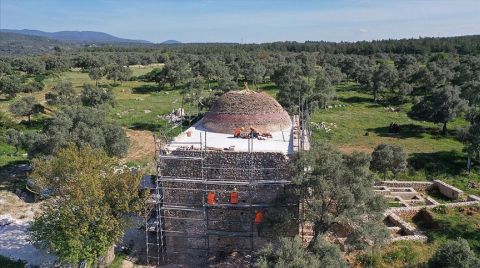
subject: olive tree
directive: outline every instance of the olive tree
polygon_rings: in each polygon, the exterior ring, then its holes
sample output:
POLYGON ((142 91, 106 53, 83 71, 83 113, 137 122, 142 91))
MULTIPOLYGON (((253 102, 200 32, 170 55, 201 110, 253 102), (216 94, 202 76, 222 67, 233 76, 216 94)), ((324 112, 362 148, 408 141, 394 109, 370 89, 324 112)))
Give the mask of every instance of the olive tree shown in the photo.
POLYGON ((99 87, 88 84, 84 84, 84 86, 81 95, 81 100, 83 104, 84 105, 93 107, 105 104, 112 105, 115 103, 114 95, 111 89, 107 88, 99 87))
POLYGON ((52 91, 44 95, 48 105, 71 105, 76 103, 79 101, 71 82, 67 81, 60 81, 55 85, 53 86, 52 91))
POLYGON ((281 238, 276 249, 273 248, 272 244, 269 244, 260 250, 256 265, 261 268, 280 267, 314 268, 318 267, 339 268, 348 267, 347 263, 343 260, 340 250, 337 246, 326 241, 324 237, 320 237, 314 240, 311 248, 306 248, 299 237, 293 238, 281 238))
MULTIPOLYGON (((388 233, 382 223, 383 213, 386 208, 386 202, 382 197, 373 193, 372 189, 374 181, 368 170, 370 159, 368 155, 360 153, 354 153, 350 155, 343 155, 331 146, 323 144, 316 144, 307 152, 302 152, 295 155, 290 164, 289 171, 292 177, 292 190, 285 194, 284 200, 296 200, 302 203, 303 215, 299 221, 311 223, 314 238, 332 231, 339 226, 343 227, 347 234, 346 246, 354 248, 363 248, 370 244, 372 248, 385 242, 388 237, 388 233)), ((298 219, 287 209, 278 207, 279 213, 266 213, 266 222, 262 224, 261 229, 269 230, 276 234, 284 232, 293 223, 298 224, 298 219)))
POLYGON ((385 144, 381 144, 376 147, 372 153, 370 164, 370 169, 373 171, 379 172, 383 174, 384 179, 386 179, 388 172, 391 171, 395 176, 399 173, 406 170, 407 166, 407 156, 402 147, 394 145, 385 144))
POLYGON ((447 124, 459 115, 459 113, 466 108, 467 102, 460 97, 460 90, 458 87, 446 86, 445 87, 434 90, 432 94, 425 97, 413 106, 409 116, 414 119, 443 124, 443 134, 447 135, 447 124))
POLYGON ((138 189, 140 181, 140 174, 134 173, 127 169, 119 171, 114 169, 114 160, 101 150, 95 150, 88 146, 81 148, 71 145, 57 152, 53 158, 43 159, 35 159, 33 163, 34 169, 31 176, 36 186, 42 189, 48 189, 50 196, 43 204, 40 214, 36 216, 31 225, 29 231, 30 237, 36 246, 51 251, 61 259, 68 263, 75 264, 83 260, 89 263, 95 263, 99 257, 105 255, 114 244, 122 238, 124 230, 129 226, 126 216, 132 213, 140 213, 143 201, 142 195, 138 189))
POLYGON ((98 86, 98 80, 100 80, 104 75, 104 70, 102 68, 98 67, 94 67, 90 69, 88 74, 90 79, 95 81, 95 85, 98 86))
POLYGON ((465 239, 459 238, 458 239, 445 242, 435 253, 428 263, 428 267, 457 268, 470 268, 479 267, 480 261, 473 251, 470 248, 468 243, 465 239))
POLYGON ((26 96, 13 103, 10 107, 10 112, 15 115, 18 116, 27 116, 28 118, 28 122, 32 121, 30 120, 32 115, 40 113, 44 111, 44 107, 36 101, 36 99, 32 96, 26 96))
POLYGON ((47 155, 52 155, 72 143, 80 147, 89 146, 95 149, 102 149, 106 151, 108 155, 115 156, 122 156, 126 154, 128 149, 129 143, 125 130, 119 126, 108 122, 107 119, 107 111, 103 109, 75 105, 73 106, 64 106, 53 115, 52 119, 47 122, 44 128, 40 133, 28 134, 29 136, 26 140, 25 146, 30 156, 47 155))

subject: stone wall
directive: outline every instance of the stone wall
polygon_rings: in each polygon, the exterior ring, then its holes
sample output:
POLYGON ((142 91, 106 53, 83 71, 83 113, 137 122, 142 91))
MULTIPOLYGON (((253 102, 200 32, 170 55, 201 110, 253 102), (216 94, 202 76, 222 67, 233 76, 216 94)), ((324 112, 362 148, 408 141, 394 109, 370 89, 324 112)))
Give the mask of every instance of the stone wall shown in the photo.
POLYGON ((445 183, 439 180, 434 180, 434 184, 437 188, 441 194, 451 199, 456 200, 462 198, 463 194, 463 191, 455 187, 445 183))
MULTIPOLYGON (((164 204, 163 209, 163 222, 165 231, 167 254, 167 259, 172 263, 181 264, 200 265, 201 261, 205 261, 206 249, 210 249, 209 255, 214 255, 222 252, 243 251, 250 250, 253 244, 254 250, 264 245, 268 240, 259 236, 256 227, 253 223, 255 210, 263 210, 267 213, 272 202, 282 193, 288 189, 288 176, 286 169, 288 162, 288 157, 280 153, 257 152, 253 153, 242 152, 222 151, 176 150, 170 152, 163 160, 161 181, 164 204), (205 223, 203 205, 209 191, 215 192, 216 204, 212 206, 207 205, 206 213, 207 223, 205 223), (235 190, 238 194, 238 205, 230 204, 230 193, 235 190), (187 206, 193 208, 188 210, 179 210, 178 206, 187 206), (250 210, 249 203, 258 208, 250 210), (174 180, 179 178, 184 180, 174 180)), ((291 209, 298 212, 298 206, 291 209)), ((297 230, 297 225, 291 228, 297 230)))
POLYGON ((433 185, 433 183, 432 182, 420 181, 383 181, 379 182, 376 182, 375 185, 377 186, 398 187, 412 188, 418 191, 419 190, 426 190, 430 189, 433 185))

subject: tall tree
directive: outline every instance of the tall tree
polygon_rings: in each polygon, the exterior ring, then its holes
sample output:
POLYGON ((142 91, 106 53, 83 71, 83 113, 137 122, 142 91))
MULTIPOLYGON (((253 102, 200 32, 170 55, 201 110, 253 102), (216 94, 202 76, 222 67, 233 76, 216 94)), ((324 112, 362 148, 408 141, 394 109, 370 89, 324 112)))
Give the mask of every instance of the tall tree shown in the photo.
POLYGON ((39 104, 33 96, 26 96, 13 103, 10 107, 10 112, 15 115, 18 116, 27 116, 28 118, 28 122, 32 121, 31 120, 31 116, 35 114, 37 114, 43 112, 44 108, 43 106, 39 104))
POLYGON ((57 153, 58 151, 72 143, 80 147, 89 146, 96 149, 104 149, 109 155, 121 157, 127 153, 129 142, 128 138, 124 129, 117 125, 107 122, 107 111, 103 109, 76 105, 61 107, 46 124, 41 132, 37 133, 25 133, 25 142, 24 147, 27 149, 30 156, 35 157, 41 155, 51 155, 57 153))
POLYGON ((8 99, 11 99, 15 97, 17 93, 21 92, 22 88, 21 80, 15 75, 10 75, 6 76, 0 77, 0 93, 5 95, 8 99))
POLYGON ((336 94, 335 89, 332 85, 327 75, 324 71, 321 71, 317 73, 317 74, 314 91, 316 96, 315 99, 318 99, 318 101, 321 107, 326 108, 329 101, 330 101, 335 98, 336 94))
POLYGON ((88 84, 84 84, 84 86, 81 95, 81 100, 83 104, 84 105, 93 107, 105 104, 112 105, 114 105, 115 99, 113 93, 111 89, 99 87, 88 84))
POLYGON ((179 83, 183 83, 184 82, 192 76, 191 70, 189 65, 187 61, 178 57, 174 57, 171 61, 167 62, 164 67, 165 77, 166 81, 171 84, 174 89, 176 89, 176 87, 179 83))
POLYGON ((459 113, 465 109, 467 102, 460 97, 460 89, 455 86, 445 86, 445 87, 437 89, 429 96, 425 97, 419 102, 413 106, 411 111, 408 115, 415 119, 423 120, 435 123, 443 123, 443 133, 447 135, 447 124, 459 115, 459 113))
POLYGON ((461 97, 469 101, 469 105, 472 106, 480 107, 480 76, 478 81, 469 81, 463 84, 461 88, 461 97))
POLYGON ((399 173, 406 170, 407 166, 407 156, 404 151, 402 147, 394 145, 381 144, 376 147, 372 153, 372 158, 370 164, 370 170, 379 172, 383 174, 385 180, 389 171, 391 171, 395 176, 399 173))
POLYGON ((471 121, 471 125, 462 130, 459 134, 459 138, 464 142, 468 156, 467 165, 467 172, 470 173, 471 160, 472 158, 480 160, 480 113, 476 113, 475 115, 472 115, 470 121, 471 121))
POLYGON ((109 158, 105 152, 91 149, 89 146, 79 149, 73 145, 59 151, 55 157, 48 159, 37 159, 33 161, 34 169, 32 175, 35 185, 42 189, 49 189, 50 197, 43 205, 41 213, 34 220, 30 227, 30 236, 36 246, 50 250, 66 262, 75 264, 82 260, 92 263, 96 262, 99 257, 105 255, 109 249, 122 237, 124 230, 128 225, 126 216, 132 213, 140 213, 142 204, 142 196, 138 190, 140 176, 128 170, 115 171, 113 165, 113 159, 109 158))
POLYGON ((197 76, 197 77, 189 79, 186 84, 182 89, 181 91, 182 99, 182 109, 184 108, 184 104, 185 102, 194 103, 198 100, 200 99, 202 92, 204 88, 205 82, 204 78, 200 76, 197 76))
POLYGON ((372 79, 373 85, 373 89, 372 87, 374 97, 374 101, 378 101, 378 95, 384 93, 385 90, 388 89, 392 90, 397 83, 398 79, 398 75, 397 71, 394 66, 384 62, 381 62, 376 68, 375 73, 374 71, 372 79))
POLYGON ((262 82, 265 74, 266 70, 265 66, 259 62, 254 62, 248 66, 247 73, 247 79, 253 82, 253 84, 256 90, 258 88, 257 85, 258 82, 262 82))
POLYGON ((107 67, 105 71, 106 74, 108 79, 114 80, 114 84, 116 84, 117 80, 120 81, 125 81, 131 78, 132 72, 130 68, 120 65, 113 65, 108 67, 107 67))
POLYGON ((77 103, 79 101, 72 84, 71 82, 62 80, 55 85, 53 87, 51 92, 45 94, 45 98, 47 102, 47 104, 52 105, 71 105, 77 103))
MULTIPOLYGON (((287 195, 294 200, 298 200, 302 203, 303 213, 302 221, 308 222, 312 224, 314 238, 332 231, 335 227, 342 226, 347 233, 347 245, 357 248, 368 245, 369 241, 374 240, 379 244, 388 238, 388 233, 382 224, 383 212, 386 208, 385 200, 380 196, 374 194, 372 190, 373 184, 373 177, 369 174, 368 165, 370 161, 368 155, 357 153, 350 155, 343 155, 332 147, 324 144, 316 144, 310 151, 297 154, 292 160, 290 170, 293 177, 293 189, 287 195)), ((274 215, 266 220, 266 224, 274 222, 273 226, 287 226, 292 219, 278 212, 278 217, 274 215)))
POLYGON ((94 67, 90 69, 88 74, 90 78, 91 79, 95 81, 95 85, 98 86, 98 80, 99 80, 103 77, 104 73, 104 70, 102 68, 98 67, 94 67))

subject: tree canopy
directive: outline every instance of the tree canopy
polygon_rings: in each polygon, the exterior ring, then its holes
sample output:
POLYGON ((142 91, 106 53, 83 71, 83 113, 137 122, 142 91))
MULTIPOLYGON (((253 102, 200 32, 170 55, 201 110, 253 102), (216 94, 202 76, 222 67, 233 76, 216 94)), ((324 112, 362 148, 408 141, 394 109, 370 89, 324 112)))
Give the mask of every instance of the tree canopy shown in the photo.
POLYGON ((455 118, 462 111, 466 108, 467 102, 460 97, 460 90, 458 87, 450 86, 445 86, 445 87, 434 90, 432 95, 424 97, 421 101, 414 105, 409 115, 414 119, 423 120, 435 123, 443 123, 443 133, 447 134, 447 124, 455 118))
POLYGON ((103 150, 95 150, 88 146, 78 149, 74 144, 60 150, 52 159, 37 159, 33 160, 34 170, 31 176, 37 187, 49 190, 50 196, 42 206, 41 213, 34 220, 30 227, 30 236, 35 245, 51 251, 68 263, 75 264, 82 260, 92 263, 107 252, 110 247, 122 237, 124 230, 128 225, 125 215, 135 212, 140 213, 143 199, 138 189, 140 174, 136 175, 129 170, 114 171, 113 161, 103 150))
POLYGON ((104 149, 108 155, 115 156, 122 156, 127 152, 129 143, 125 130, 116 124, 108 123, 106 117, 107 111, 90 107, 78 106, 68 106, 60 109, 46 124, 42 132, 29 135, 25 145, 32 157, 40 154, 49 155, 54 154, 71 143, 75 144, 79 147, 89 146, 96 149, 104 149))
POLYGON ((460 238, 458 239, 445 242, 435 253, 428 263, 428 267, 434 268, 438 267, 447 268, 470 268, 479 267, 480 263, 480 260, 470 248, 469 243, 464 239, 460 238))
POLYGON ((388 171, 391 171, 395 176, 400 172, 405 171, 407 167, 407 156, 402 147, 395 145, 381 144, 376 147, 372 153, 372 159, 370 163, 370 170, 379 172, 383 174, 384 179, 386 179, 388 171))
POLYGON ((43 106, 39 104, 33 96, 26 96, 13 103, 10 107, 10 113, 11 111, 14 115, 21 116, 27 116, 29 123, 31 120, 31 115, 37 114, 43 112, 44 108, 43 106))

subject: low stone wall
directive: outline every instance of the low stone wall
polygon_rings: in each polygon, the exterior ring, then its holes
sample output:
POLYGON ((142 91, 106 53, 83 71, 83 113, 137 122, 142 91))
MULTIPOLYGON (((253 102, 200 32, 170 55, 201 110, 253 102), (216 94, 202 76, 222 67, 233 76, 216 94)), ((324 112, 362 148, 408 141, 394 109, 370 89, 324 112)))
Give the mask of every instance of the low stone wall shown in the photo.
POLYGON ((383 181, 379 182, 376 182, 375 185, 377 186, 398 187, 412 188, 418 191, 419 190, 426 190, 430 189, 433 185, 433 183, 432 182, 420 181, 383 181))
POLYGON ((463 195, 463 191, 455 187, 445 183, 443 181, 437 180, 432 181, 441 194, 451 199, 456 200, 460 199, 463 195))
POLYGON ((480 197, 479 197, 475 195, 469 195, 467 199, 467 201, 475 201, 480 202, 480 197))
POLYGON ((395 225, 400 227, 404 235, 414 235, 416 230, 417 229, 405 221, 397 215, 392 213, 387 216, 388 220, 389 220, 395 225))

